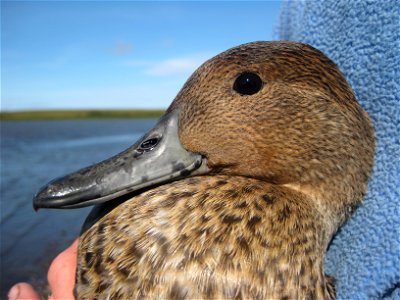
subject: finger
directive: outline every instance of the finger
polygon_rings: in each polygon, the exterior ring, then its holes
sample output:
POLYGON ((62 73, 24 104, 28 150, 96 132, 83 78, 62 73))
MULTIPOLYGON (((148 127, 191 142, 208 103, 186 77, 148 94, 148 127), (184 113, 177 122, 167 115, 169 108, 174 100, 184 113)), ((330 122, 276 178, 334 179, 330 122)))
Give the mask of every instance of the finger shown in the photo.
POLYGON ((77 261, 77 257, 78 239, 76 239, 71 246, 59 254, 53 261, 49 269, 48 275, 48 279, 52 293, 51 297, 48 299, 74 299, 73 292, 75 281, 75 276, 77 261))
POLYGON ((41 298, 39 295, 33 288, 30 284, 26 283, 16 283, 10 290, 8 294, 8 299, 11 300, 23 299, 36 300, 40 300, 41 298))

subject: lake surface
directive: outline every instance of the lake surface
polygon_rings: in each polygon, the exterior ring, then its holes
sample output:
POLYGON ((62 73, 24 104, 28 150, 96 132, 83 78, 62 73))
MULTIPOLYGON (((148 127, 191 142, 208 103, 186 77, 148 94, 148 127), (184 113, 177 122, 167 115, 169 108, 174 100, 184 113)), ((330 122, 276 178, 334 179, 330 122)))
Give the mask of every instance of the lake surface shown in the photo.
POLYGON ((47 270, 50 263, 57 254, 68 246, 79 233, 82 224, 90 208, 67 210, 42 210, 35 212, 32 207, 32 198, 39 189, 50 180, 102 160, 120 152, 131 145, 156 123, 155 119, 137 120, 84 120, 0 122, 1 138, 0 230, 1 270, 1 278, 0 294, 1 299, 6 299, 7 292, 11 285, 20 281, 30 282, 43 291, 45 290, 47 270))

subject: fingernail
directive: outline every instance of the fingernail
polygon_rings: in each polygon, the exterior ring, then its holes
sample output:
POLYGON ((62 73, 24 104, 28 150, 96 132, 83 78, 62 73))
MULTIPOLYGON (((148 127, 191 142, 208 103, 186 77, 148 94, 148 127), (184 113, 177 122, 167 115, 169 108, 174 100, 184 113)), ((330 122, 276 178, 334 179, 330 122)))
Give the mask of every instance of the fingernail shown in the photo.
POLYGON ((8 294, 8 299, 10 300, 14 300, 18 299, 18 298, 20 294, 20 288, 18 284, 16 285, 14 285, 10 290, 8 294))

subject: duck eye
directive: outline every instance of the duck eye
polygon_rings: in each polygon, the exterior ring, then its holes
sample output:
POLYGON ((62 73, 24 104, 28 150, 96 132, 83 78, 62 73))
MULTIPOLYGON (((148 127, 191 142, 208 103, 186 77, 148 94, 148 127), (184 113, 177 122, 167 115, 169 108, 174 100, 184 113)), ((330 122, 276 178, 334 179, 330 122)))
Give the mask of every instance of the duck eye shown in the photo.
POLYGON ((237 92, 242 95, 252 95, 258 92, 262 88, 262 84, 263 84, 261 79, 257 74, 249 72, 245 72, 245 73, 240 74, 236 79, 233 86, 233 89, 237 92))
POLYGON ((137 150, 142 151, 149 151, 153 150, 154 147, 158 144, 159 140, 159 138, 157 137, 152 138, 148 139, 141 143, 140 148, 137 150))

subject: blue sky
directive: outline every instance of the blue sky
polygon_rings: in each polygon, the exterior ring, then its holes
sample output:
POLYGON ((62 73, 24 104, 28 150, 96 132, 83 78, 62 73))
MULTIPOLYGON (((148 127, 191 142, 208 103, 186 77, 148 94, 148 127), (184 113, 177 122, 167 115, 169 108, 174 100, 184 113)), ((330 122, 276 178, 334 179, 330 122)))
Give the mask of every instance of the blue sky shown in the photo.
POLYGON ((242 43, 258 40, 270 40, 274 38, 273 32, 279 16, 280 1, 252 2, 195 2, 71 1, 1 1, 1 9, 1 76, 1 111, 41 109, 70 109, 93 108, 104 109, 137 108, 166 108, 180 89, 187 78, 201 63, 222 51, 242 43))

